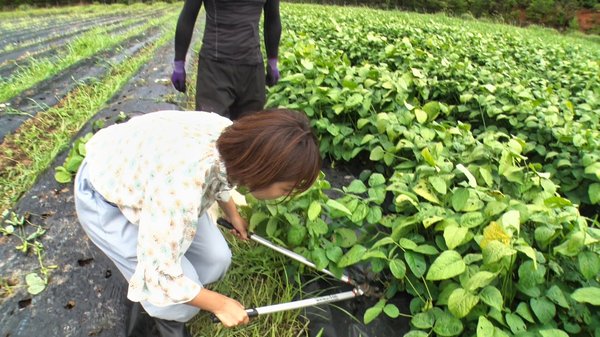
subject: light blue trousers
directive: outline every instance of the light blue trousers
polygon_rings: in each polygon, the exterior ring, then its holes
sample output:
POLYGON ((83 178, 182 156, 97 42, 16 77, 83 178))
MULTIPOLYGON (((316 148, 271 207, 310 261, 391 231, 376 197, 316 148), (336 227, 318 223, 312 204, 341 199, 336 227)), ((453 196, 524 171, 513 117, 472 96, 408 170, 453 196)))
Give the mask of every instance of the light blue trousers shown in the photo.
MULTIPOLYGON (((87 163, 84 161, 79 169, 75 181, 74 195, 77 215, 84 230, 95 245, 113 261, 128 282, 136 269, 137 261, 136 248, 137 250, 138 226, 128 221, 118 208, 109 203, 98 193, 93 188, 88 177, 87 163)), ((196 236, 194 240, 182 259, 182 267, 185 276, 203 285, 210 284, 222 278, 231 264, 231 252, 223 236, 210 217, 205 213, 199 219, 196 236)), ((172 321, 187 322, 197 314, 199 309, 193 306, 185 304, 177 304, 160 308, 142 300, 141 304, 150 316, 172 321)))

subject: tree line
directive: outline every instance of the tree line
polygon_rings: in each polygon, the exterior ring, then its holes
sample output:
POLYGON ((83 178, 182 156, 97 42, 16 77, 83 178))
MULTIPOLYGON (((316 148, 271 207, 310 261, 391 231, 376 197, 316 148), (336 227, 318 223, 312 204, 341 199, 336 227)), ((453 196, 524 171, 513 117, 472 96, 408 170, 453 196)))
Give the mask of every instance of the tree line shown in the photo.
MULTIPOLYGON (((594 28, 593 32, 597 33, 600 19, 600 0, 284 0, 292 2, 364 6, 388 9, 398 9, 429 13, 442 12, 467 17, 492 17, 510 23, 523 25, 528 24, 537 24, 552 27, 563 30, 569 28, 579 29, 577 17, 584 14, 592 17, 591 21, 594 28)), ((0 7, 8 8, 73 5, 90 3, 113 4, 130 4, 140 2, 151 3, 156 0, 96 0, 92 1, 86 0, 0 0, 0 7)), ((176 0, 166 0, 171 3, 176 0)))

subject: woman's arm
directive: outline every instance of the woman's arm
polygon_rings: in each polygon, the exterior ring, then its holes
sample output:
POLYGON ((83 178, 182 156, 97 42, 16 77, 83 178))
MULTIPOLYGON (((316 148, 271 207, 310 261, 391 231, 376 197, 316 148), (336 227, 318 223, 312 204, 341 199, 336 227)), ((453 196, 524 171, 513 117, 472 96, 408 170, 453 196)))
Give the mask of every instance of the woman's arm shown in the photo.
POLYGON ((221 294, 204 288, 190 301, 186 304, 192 305, 206 311, 213 312, 225 327, 232 327, 242 324, 246 324, 249 322, 249 318, 243 307, 239 302, 221 294))

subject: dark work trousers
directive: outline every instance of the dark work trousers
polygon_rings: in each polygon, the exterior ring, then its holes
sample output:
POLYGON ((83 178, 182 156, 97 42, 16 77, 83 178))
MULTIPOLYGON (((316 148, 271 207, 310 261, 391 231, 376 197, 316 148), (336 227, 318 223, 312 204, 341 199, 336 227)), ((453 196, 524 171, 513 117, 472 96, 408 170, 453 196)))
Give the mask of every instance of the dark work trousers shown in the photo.
POLYGON ((263 63, 251 65, 222 63, 201 56, 199 60, 196 90, 196 110, 201 111, 214 112, 233 120, 237 119, 244 114, 259 111, 264 108, 265 100, 265 69, 263 63))

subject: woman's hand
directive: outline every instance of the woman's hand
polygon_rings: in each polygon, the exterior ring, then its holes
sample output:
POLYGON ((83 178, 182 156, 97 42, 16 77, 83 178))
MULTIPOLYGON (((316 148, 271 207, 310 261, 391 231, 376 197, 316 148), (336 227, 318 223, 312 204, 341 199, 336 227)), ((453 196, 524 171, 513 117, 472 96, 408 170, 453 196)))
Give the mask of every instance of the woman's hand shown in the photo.
POLYGON ((225 327, 232 327, 237 326, 242 324, 246 324, 249 322, 249 318, 243 306, 237 301, 227 297, 222 303, 221 307, 213 312, 225 327))
POLYGON ((237 215, 233 216, 229 219, 232 225, 234 226, 235 230, 232 230, 232 233, 242 240, 247 240, 248 238, 248 224, 246 220, 242 218, 238 213, 237 215))
POLYGON ((234 226, 235 230, 230 231, 239 238, 243 240, 248 240, 248 224, 246 220, 241 217, 233 200, 232 197, 228 202, 218 201, 219 206, 223 211, 226 219, 234 226))

